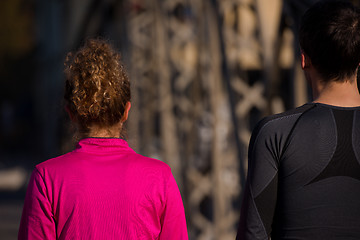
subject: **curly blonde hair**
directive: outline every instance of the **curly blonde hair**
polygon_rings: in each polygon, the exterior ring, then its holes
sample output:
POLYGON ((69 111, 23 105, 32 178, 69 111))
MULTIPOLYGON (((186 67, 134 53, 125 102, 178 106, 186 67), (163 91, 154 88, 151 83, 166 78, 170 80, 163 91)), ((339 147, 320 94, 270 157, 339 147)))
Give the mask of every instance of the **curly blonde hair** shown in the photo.
POLYGON ((68 108, 78 125, 80 131, 84 134, 88 133, 90 129, 94 125, 101 128, 108 128, 120 122, 124 114, 126 105, 131 100, 130 83, 120 58, 119 54, 107 41, 99 39, 91 39, 86 41, 84 46, 74 53, 68 53, 65 62, 65 70, 66 80, 64 97, 68 108))

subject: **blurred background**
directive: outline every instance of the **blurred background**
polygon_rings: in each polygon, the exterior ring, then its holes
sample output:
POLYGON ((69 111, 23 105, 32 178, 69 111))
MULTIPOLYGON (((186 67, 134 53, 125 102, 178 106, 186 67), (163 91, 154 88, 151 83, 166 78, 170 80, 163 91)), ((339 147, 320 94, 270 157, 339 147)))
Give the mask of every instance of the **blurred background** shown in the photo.
MULTIPOLYGON (((170 165, 180 189, 184 201, 190 240, 235 239, 243 188, 247 170, 247 149, 252 129, 262 117, 299 106, 312 99, 300 66, 297 36, 300 17, 315 0, 101 0, 0 0, 0 78, 1 82, 0 107, 0 239, 16 239, 27 183, 32 170, 36 164, 74 149, 73 129, 63 109, 62 97, 64 81, 63 64, 66 53, 75 50, 88 38, 101 36, 107 39, 120 50, 132 84, 132 107, 127 125, 128 140, 131 147, 143 155, 160 159, 170 165)), ((360 1, 352 1, 358 6, 360 1)))

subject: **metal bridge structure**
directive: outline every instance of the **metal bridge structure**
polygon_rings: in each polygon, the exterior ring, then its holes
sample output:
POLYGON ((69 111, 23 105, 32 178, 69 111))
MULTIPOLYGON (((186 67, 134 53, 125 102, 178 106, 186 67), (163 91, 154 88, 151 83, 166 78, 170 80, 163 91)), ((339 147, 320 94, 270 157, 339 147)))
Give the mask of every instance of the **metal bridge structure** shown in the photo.
POLYGON ((161 159, 169 164, 182 193, 188 222, 190 239, 206 240, 215 239, 229 240, 235 238, 242 190, 245 183, 247 168, 247 150, 252 128, 261 117, 298 106, 308 101, 308 93, 298 60, 298 50, 296 38, 296 29, 301 11, 305 11, 306 3, 300 6, 290 1, 286 3, 279 0, 214 0, 210 1, 202 0, 152 0, 144 1, 134 0, 128 2, 129 6, 127 18, 129 69, 133 86, 134 102, 129 124, 129 140, 143 154, 161 159))
MULTIPOLYGON (((86 37, 105 36, 120 49, 132 84, 132 107, 127 124, 128 144, 141 154, 159 159, 169 164, 182 194, 187 220, 190 240, 235 239, 243 188, 247 172, 247 149, 252 129, 263 116, 283 111, 300 105, 309 100, 309 92, 300 68, 297 29, 300 17, 307 7, 316 1, 306 0, 302 1, 260 0, 84 0, 75 1, 38 0, 39 12, 46 16, 51 15, 52 22, 45 22, 39 17, 43 34, 38 36, 40 42, 47 42, 47 51, 39 52, 39 60, 49 63, 49 53, 55 53, 58 57, 50 59, 52 64, 61 66, 61 53, 77 48, 86 37), (51 28, 55 23, 57 31, 51 28)), ((46 85, 51 78, 58 83, 58 78, 44 71, 39 79, 46 85)), ((53 115, 46 122, 59 123, 59 116, 53 115)), ((44 136, 44 146, 55 136, 44 136)), ((46 112, 49 106, 39 106, 39 112, 46 112)), ((63 142, 66 150, 69 136, 65 135, 63 142)), ((42 95, 40 100, 46 104, 42 95)))

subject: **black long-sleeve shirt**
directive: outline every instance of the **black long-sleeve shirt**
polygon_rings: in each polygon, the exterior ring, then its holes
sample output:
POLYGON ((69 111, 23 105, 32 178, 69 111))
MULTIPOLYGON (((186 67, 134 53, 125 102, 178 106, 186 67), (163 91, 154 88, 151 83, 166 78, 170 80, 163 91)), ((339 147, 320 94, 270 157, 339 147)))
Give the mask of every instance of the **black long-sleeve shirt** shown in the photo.
POLYGON ((360 107, 346 108, 317 103, 310 103, 290 111, 263 119, 254 130, 249 147, 249 156, 248 177, 242 206, 237 239, 294 239, 330 239, 360 239, 360 107))

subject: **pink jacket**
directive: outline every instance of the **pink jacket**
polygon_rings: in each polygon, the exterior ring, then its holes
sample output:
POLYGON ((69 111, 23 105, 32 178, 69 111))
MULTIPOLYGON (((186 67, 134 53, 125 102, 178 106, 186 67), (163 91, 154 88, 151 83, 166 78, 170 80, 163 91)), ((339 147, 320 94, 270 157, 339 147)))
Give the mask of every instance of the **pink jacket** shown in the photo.
POLYGON ((160 239, 188 239, 184 210, 179 190, 168 165, 158 160, 145 157, 134 152, 123 139, 87 138, 80 141, 74 151, 46 161, 36 166, 33 172, 27 191, 18 237, 20 239, 160 239))

